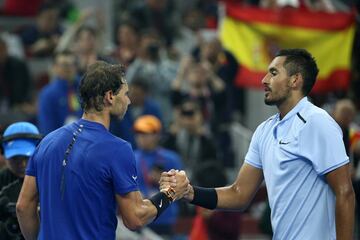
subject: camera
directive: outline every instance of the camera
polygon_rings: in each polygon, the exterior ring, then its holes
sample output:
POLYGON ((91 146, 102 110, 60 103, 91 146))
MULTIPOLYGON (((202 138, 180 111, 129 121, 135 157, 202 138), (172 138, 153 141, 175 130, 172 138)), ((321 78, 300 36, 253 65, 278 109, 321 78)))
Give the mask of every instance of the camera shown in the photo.
POLYGON ((0 192, 0 240, 19 240, 24 239, 21 233, 16 214, 16 203, 17 197, 20 191, 22 183, 18 179, 2 188, 0 192))

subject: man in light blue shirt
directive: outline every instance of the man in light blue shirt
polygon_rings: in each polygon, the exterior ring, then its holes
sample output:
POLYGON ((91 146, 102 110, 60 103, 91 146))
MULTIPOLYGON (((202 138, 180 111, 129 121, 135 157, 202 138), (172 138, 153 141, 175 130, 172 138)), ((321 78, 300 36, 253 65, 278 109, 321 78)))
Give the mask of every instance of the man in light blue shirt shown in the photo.
MULTIPOLYGON (((231 186, 219 188, 204 188, 192 186, 186 198, 194 204, 208 208, 239 209, 246 207, 256 192, 260 184, 265 180, 267 188, 271 210, 271 221, 274 234, 272 239, 291 240, 297 240, 318 239, 325 240, 341 239, 352 240, 354 217, 354 196, 349 171, 349 159, 346 154, 343 142, 341 129, 331 117, 323 110, 310 103, 306 97, 311 90, 315 82, 318 70, 315 60, 305 49, 286 49, 280 51, 269 66, 268 72, 262 81, 265 92, 265 104, 278 107, 279 113, 271 117, 258 126, 253 136, 244 164, 239 171, 238 178, 231 186)), ((165 186, 177 176, 175 171, 163 173, 161 184, 165 186)))

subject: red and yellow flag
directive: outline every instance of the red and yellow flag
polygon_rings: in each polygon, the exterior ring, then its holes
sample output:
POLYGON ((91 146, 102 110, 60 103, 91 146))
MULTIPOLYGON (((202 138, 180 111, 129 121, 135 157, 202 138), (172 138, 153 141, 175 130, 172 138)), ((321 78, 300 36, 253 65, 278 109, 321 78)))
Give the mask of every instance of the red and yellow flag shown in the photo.
POLYGON ((350 13, 336 13, 312 12, 304 10, 285 8, 278 10, 261 9, 247 6, 242 6, 228 3, 225 17, 220 28, 220 37, 224 47, 228 50, 233 53, 241 66, 236 79, 236 85, 244 87, 253 87, 257 88, 262 87, 261 80, 266 73, 268 65, 277 51, 282 48, 306 48, 315 58, 320 70, 317 82, 312 92, 325 92, 337 90, 344 90, 348 89, 349 85, 351 61, 351 54, 355 30, 355 21, 354 14, 350 13))

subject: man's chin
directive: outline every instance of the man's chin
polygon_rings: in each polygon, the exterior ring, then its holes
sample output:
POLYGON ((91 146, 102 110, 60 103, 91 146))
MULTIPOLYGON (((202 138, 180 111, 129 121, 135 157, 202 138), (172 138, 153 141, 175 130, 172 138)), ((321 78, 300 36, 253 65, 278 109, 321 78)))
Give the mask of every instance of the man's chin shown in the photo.
POLYGON ((269 99, 266 99, 265 97, 264 102, 265 104, 271 106, 275 105, 276 103, 276 102, 269 99))

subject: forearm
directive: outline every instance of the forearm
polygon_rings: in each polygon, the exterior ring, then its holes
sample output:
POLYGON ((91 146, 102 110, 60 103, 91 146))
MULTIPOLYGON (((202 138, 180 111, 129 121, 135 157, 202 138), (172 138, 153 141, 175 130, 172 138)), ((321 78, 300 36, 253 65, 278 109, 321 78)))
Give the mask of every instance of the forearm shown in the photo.
POLYGON ((39 217, 35 206, 35 211, 30 209, 22 210, 17 209, 17 215, 21 231, 26 240, 38 239, 37 238, 39 230, 39 222, 40 224, 39 217))
POLYGON ((355 198, 354 193, 351 188, 351 190, 347 194, 343 194, 339 196, 336 196, 336 235, 338 240, 353 240, 354 222, 355 202, 355 198))
POLYGON ((124 198, 117 197, 119 201, 120 210, 123 221, 125 226, 131 230, 135 230, 141 228, 147 224, 154 220, 157 215, 157 208, 152 204, 150 200, 142 198, 139 192, 133 192, 128 197, 124 198))
POLYGON ((216 188, 216 189, 218 196, 218 204, 217 208, 224 209, 230 209, 241 210, 245 208, 249 203, 253 196, 246 195, 238 188, 234 185, 230 185, 232 186, 220 187, 222 188, 216 188))
POLYGON ((157 214, 157 210, 155 206, 152 204, 150 200, 146 199, 145 199, 138 205, 141 207, 136 208, 135 213, 136 216, 141 227, 147 224, 148 224, 154 220, 157 214))
POLYGON ((192 185, 189 192, 185 197, 187 200, 196 205, 198 205, 208 209, 220 208, 221 209, 235 209, 237 210, 245 208, 250 200, 251 199, 246 197, 242 196, 240 190, 233 185, 231 186, 223 187, 213 189, 216 191, 213 191, 216 196, 212 196, 212 188, 205 188, 206 193, 204 193, 204 190, 194 190, 192 185), (197 196, 194 201, 195 194, 197 196), (215 200, 209 200, 211 199, 217 199, 215 200))

